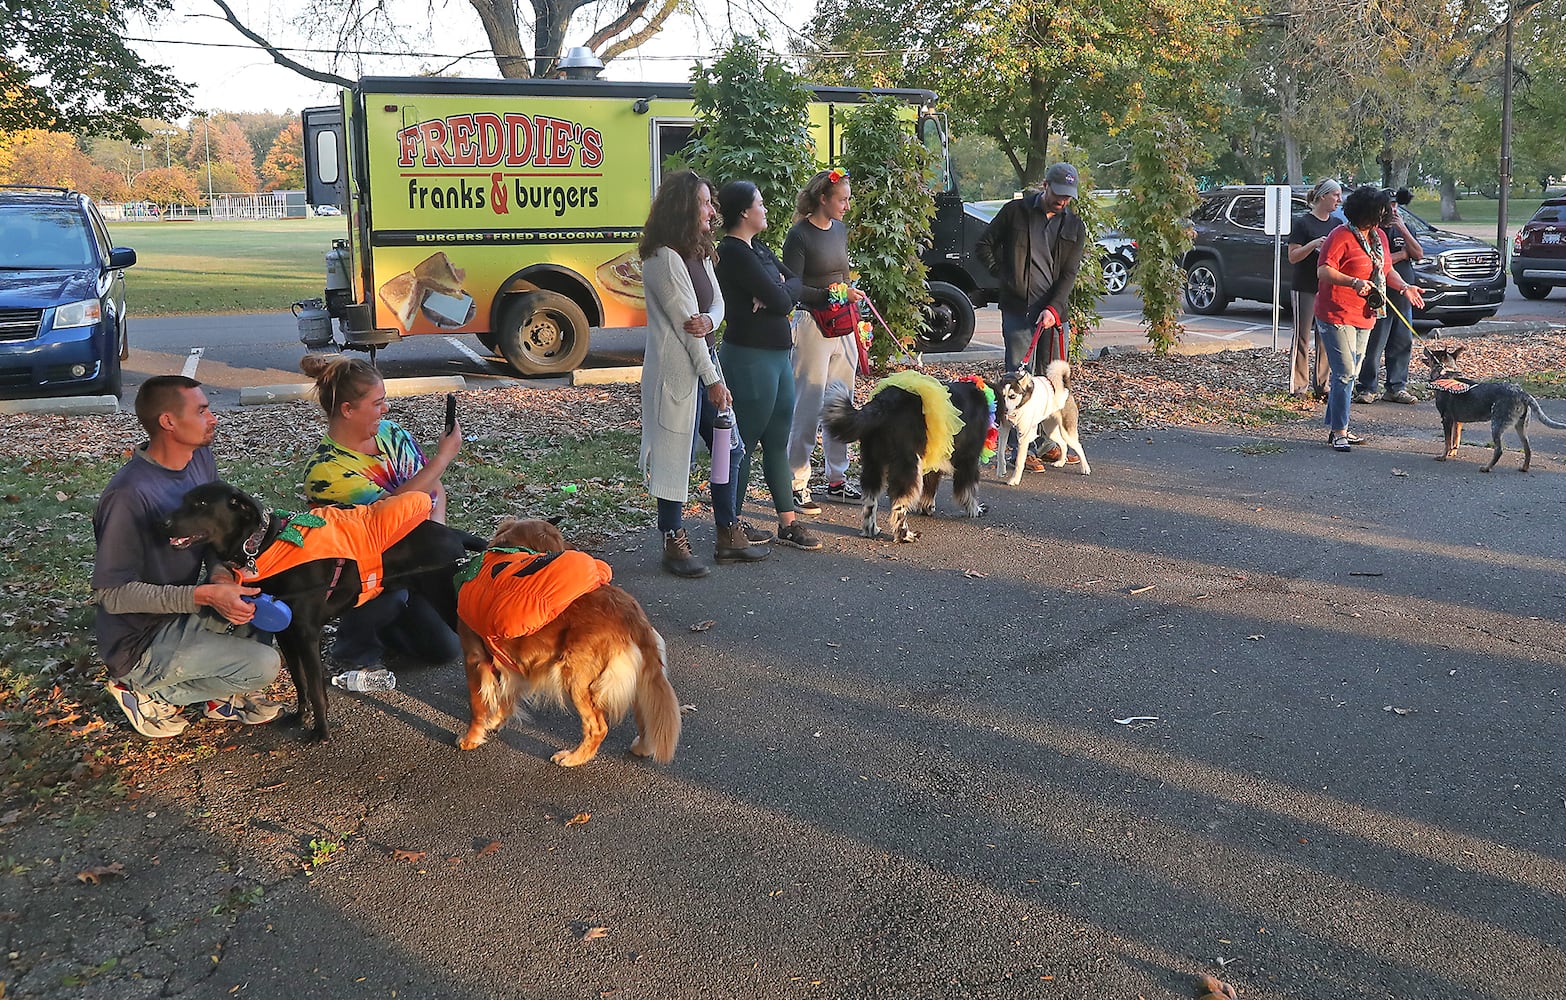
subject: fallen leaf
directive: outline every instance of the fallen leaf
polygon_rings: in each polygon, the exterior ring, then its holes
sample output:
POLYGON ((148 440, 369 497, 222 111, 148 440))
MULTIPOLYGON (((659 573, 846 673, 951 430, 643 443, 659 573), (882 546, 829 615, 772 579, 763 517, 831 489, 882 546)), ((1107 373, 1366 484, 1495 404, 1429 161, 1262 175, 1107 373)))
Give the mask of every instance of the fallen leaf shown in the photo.
POLYGON ((1155 589, 1156 585, 1147 585, 1140 587, 1131 589, 1129 592, 1130 595, 1139 595, 1155 589))
POLYGON ((977 579, 987 578, 988 574, 974 570, 965 570, 964 575, 966 578, 977 579))
POLYGON ((1406 716, 1412 714, 1414 710, 1402 707, 1389 706, 1384 706, 1383 711, 1392 713, 1399 716, 1406 716))
POLYGON ((52 719, 44 722, 40 728, 52 726, 69 724, 81 718, 78 713, 73 712, 59 719, 52 719))
POLYGON ((64 502, 69 499, 68 495, 62 491, 56 491, 55 498, 57 501, 64 502))
POLYGON ((393 860, 406 862, 410 864, 415 864, 421 862, 426 856, 426 851, 418 851, 398 849, 394 849, 392 853, 393 860))
POLYGON ((501 840, 492 840, 477 850, 478 856, 486 856, 495 853, 502 845, 501 840))
POLYGON ((694 632, 704 632, 709 630, 715 626, 715 620, 706 620, 689 626, 689 631, 694 632))
POLYGON ((1154 722, 1159 721, 1159 717, 1143 716, 1134 716, 1121 719, 1113 719, 1114 722, 1121 725, 1129 725, 1140 722, 1154 722))
POLYGON ((564 826, 569 827, 576 825, 582 825, 588 823, 591 818, 591 812, 580 812, 566 821, 564 826))
POLYGON ((609 930, 606 926, 593 926, 584 929, 581 933, 580 939, 584 941, 588 941, 600 939, 607 937, 609 930))
POLYGON ((101 884, 101 878, 111 876, 126 877, 126 873, 121 863, 115 862, 107 865, 90 867, 81 871, 76 874, 78 881, 95 885, 101 884))
POLYGON ((9 826, 14 824, 19 820, 22 815, 22 809, 14 809, 0 815, 0 826, 9 826))

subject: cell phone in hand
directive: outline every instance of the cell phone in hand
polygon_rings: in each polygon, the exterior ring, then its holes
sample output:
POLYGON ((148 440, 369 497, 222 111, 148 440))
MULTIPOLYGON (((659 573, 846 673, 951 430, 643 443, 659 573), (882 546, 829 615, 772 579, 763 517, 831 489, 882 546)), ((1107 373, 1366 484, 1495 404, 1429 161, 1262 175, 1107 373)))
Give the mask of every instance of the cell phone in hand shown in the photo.
POLYGON ((457 401, 454 393, 447 393, 445 399, 445 434, 448 435, 454 431, 456 424, 456 415, 457 401))

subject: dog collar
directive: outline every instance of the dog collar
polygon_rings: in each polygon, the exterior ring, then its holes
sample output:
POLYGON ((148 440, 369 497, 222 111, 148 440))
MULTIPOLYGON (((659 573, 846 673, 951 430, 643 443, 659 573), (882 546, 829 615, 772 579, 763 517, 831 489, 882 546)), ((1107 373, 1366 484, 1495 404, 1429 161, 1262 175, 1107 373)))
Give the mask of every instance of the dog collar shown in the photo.
POLYGON ((249 536, 242 545, 242 552, 245 557, 245 569, 247 573, 252 574, 256 573, 256 560, 263 546, 263 541, 272 521, 273 514, 270 509, 262 506, 260 523, 256 531, 249 536))

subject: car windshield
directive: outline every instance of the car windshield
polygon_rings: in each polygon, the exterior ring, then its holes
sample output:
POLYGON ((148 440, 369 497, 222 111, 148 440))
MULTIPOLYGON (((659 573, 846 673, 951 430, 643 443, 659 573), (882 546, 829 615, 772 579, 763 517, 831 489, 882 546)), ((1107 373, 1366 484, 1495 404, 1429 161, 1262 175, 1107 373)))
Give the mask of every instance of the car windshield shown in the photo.
POLYGON ((1566 222, 1566 204, 1558 205, 1547 205, 1541 207, 1532 218, 1531 222, 1551 224, 1566 222))
POLYGON ((1399 211, 1410 233, 1416 237, 1437 231, 1435 227, 1403 206, 1399 211))
POLYGON ((93 266, 95 262, 86 224, 81 214, 69 208, 31 205, 0 206, 0 268, 19 269, 74 269, 93 266))

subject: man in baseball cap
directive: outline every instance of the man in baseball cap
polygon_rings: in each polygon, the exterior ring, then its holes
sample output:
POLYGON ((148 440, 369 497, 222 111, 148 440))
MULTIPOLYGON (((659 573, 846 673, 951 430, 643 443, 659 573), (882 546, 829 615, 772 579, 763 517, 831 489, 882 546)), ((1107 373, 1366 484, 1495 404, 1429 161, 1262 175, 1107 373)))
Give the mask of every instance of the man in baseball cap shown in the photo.
MULTIPOLYGON (((1048 167, 1042 187, 1004 204, 976 245, 979 258, 998 279, 1002 332, 1008 371, 1028 366, 1035 374, 1043 372, 1051 360, 1065 360, 1069 341, 1068 301, 1079 271, 1087 239, 1084 222, 1068 208, 1078 193, 1078 171, 1063 161, 1048 167)), ((1043 471, 1045 462, 1059 460, 1058 445, 1040 456, 1016 456, 1029 471, 1043 471)), ((1007 448, 1016 448, 1014 435, 1007 448)))

